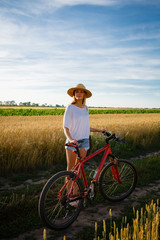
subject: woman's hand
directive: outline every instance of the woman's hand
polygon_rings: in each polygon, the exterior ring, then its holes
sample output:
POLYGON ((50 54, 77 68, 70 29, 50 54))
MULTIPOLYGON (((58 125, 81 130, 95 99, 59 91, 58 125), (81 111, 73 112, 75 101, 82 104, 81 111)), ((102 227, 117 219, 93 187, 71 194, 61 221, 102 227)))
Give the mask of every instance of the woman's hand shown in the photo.
POLYGON ((69 142, 76 145, 78 145, 78 140, 76 139, 74 139, 69 142))
POLYGON ((99 129, 101 133, 105 132, 107 130, 103 128, 101 129, 99 129))

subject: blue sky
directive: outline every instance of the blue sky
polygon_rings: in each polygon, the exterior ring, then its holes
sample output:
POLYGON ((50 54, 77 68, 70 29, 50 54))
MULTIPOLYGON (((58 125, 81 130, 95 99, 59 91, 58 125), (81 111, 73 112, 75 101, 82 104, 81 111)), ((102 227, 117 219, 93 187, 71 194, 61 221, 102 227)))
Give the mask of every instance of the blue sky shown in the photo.
POLYGON ((0 30, 1 34, 0 41, 0 101, 14 100, 18 103, 21 102, 30 101, 35 103, 62 104, 66 105, 70 103, 71 99, 66 93, 67 89, 74 86, 78 83, 83 83, 93 94, 92 98, 87 100, 87 105, 91 106, 122 107, 133 107, 156 108, 160 107, 160 0, 66 0, 0 0, 0 30))

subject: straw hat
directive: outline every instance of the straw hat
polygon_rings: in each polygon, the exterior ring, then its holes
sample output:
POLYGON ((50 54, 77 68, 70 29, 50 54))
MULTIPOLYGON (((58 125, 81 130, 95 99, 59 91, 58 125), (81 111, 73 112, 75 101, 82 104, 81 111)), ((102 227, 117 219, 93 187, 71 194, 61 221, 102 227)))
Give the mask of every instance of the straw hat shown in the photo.
POLYGON ((69 96, 73 97, 74 92, 76 89, 81 90, 83 90, 86 94, 86 98, 88 98, 92 96, 92 94, 88 89, 87 90, 83 84, 78 84, 73 88, 68 89, 68 91, 67 92, 69 96))

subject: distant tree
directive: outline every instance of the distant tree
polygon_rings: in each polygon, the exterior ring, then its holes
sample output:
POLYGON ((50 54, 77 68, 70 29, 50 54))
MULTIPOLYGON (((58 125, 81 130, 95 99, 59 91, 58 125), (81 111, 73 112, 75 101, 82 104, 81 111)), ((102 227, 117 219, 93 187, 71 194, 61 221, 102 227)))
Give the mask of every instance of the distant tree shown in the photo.
POLYGON ((16 106, 17 105, 15 101, 13 100, 9 101, 4 101, 4 104, 2 105, 11 106, 16 106))
POLYGON ((38 107, 40 105, 37 103, 32 103, 32 106, 38 107))
MULTIPOLYGON (((9 101, 3 101, 5 102, 1 101, 0 102, 0 106, 4 106, 2 105, 7 106, 18 106, 16 105, 21 106, 31 106, 40 107, 38 106, 47 107, 54 107, 52 106, 54 105, 45 103, 41 105, 38 103, 31 103, 30 101, 28 102, 19 102, 19 104, 18 104, 13 100, 9 101)), ((57 104, 58 107, 62 107, 61 106, 57 104)))
POLYGON ((31 106, 31 102, 21 102, 20 101, 19 106, 31 106))
POLYGON ((9 105, 9 101, 4 101, 4 105, 9 105))
POLYGON ((11 101, 10 102, 10 103, 12 106, 16 106, 18 104, 13 100, 11 101))
POLYGON ((40 106, 44 107, 48 107, 48 105, 49 104, 45 103, 40 106))
POLYGON ((56 107, 64 107, 64 105, 62 105, 56 104, 56 107))

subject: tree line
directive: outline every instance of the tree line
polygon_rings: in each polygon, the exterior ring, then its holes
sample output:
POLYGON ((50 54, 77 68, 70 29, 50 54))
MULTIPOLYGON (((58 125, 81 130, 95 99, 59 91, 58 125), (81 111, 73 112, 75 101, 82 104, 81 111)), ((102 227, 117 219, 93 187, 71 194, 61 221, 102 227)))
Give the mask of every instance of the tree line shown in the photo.
POLYGON ((61 105, 57 104, 54 106, 50 104, 44 103, 45 104, 33 103, 29 102, 31 101, 27 102, 21 102, 18 104, 13 100, 9 101, 0 101, 0 106, 20 106, 35 107, 64 107, 64 105, 61 105))

